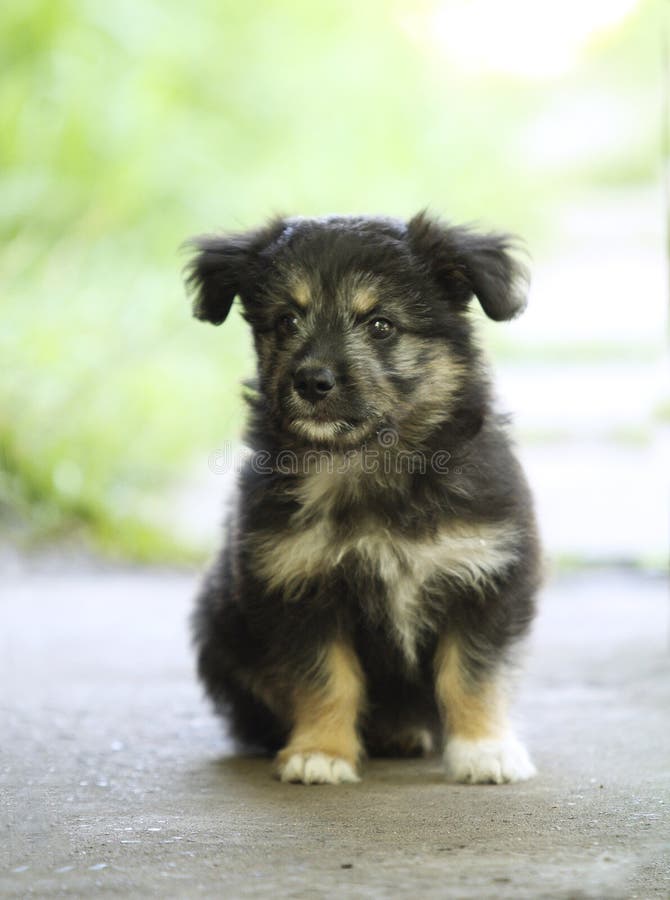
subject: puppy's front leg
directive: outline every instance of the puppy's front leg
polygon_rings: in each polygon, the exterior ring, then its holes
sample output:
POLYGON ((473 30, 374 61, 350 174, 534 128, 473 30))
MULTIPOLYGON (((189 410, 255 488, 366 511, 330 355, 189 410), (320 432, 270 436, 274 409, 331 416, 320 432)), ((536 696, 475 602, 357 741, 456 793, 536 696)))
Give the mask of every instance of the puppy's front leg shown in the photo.
POLYGON ((444 756, 448 779, 465 783, 500 783, 521 781, 532 777, 536 771, 525 749, 515 736, 508 721, 506 689, 501 669, 481 675, 474 672, 457 637, 447 637, 440 642, 436 658, 436 692, 447 734, 444 756))
POLYGON ((280 779, 286 782, 301 782, 306 784, 355 782, 359 780, 356 772, 361 746, 356 727, 363 700, 363 674, 357 658, 352 649, 344 643, 335 642, 328 647, 308 683, 297 685, 293 695, 293 722, 288 744, 277 756, 277 766, 280 779))

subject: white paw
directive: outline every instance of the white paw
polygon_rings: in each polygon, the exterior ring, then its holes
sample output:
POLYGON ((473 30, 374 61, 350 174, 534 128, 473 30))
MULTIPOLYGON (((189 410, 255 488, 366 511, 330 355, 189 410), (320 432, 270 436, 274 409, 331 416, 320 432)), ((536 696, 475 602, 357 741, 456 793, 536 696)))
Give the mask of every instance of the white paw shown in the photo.
POLYGON ((444 762, 449 780, 464 783, 493 783, 497 784, 527 780, 536 774, 536 770, 523 745, 511 734, 501 739, 467 740, 463 738, 453 737, 447 741, 444 754, 444 762))
POLYGON ((279 777, 282 782, 287 782, 309 784, 329 784, 352 783, 358 782, 359 778, 350 763, 343 759, 319 752, 293 753, 279 768, 279 777))

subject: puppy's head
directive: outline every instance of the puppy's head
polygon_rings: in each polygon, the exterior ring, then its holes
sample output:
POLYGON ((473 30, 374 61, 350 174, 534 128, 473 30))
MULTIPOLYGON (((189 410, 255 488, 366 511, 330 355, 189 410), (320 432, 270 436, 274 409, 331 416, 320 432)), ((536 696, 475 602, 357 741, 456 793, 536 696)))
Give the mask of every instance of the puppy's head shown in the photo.
POLYGON ((475 295, 488 316, 496 320, 512 319, 525 304, 525 272, 510 253, 513 243, 506 235, 484 234, 443 224, 422 213, 407 223, 383 218, 345 217, 279 219, 258 230, 239 234, 198 238, 188 280, 195 293, 195 316, 218 325, 226 319, 236 295, 253 330, 258 360, 259 387, 274 428, 307 444, 356 447, 381 428, 392 427, 410 444, 419 440, 459 410, 476 403, 474 389, 481 380, 466 307, 475 295))

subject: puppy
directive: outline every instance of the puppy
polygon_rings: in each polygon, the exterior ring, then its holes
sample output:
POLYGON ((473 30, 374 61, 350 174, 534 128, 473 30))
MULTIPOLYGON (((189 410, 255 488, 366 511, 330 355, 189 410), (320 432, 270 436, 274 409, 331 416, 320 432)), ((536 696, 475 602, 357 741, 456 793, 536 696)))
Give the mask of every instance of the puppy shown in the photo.
POLYGON ((508 722, 509 677, 517 646, 530 626, 539 579, 539 552, 529 490, 506 433, 505 420, 493 411, 489 376, 476 342, 468 308, 474 296, 492 320, 511 320, 525 305, 525 272, 511 253, 515 245, 508 236, 452 227, 421 213, 407 223, 391 218, 343 217, 277 219, 255 231, 197 239, 188 277, 197 318, 221 325, 237 296, 253 334, 258 363, 247 440, 252 452, 244 465, 224 547, 204 580, 193 621, 199 674, 212 701, 240 743, 274 752, 280 780, 310 784, 356 782, 363 754, 415 755, 443 742, 447 777, 457 782, 512 782, 530 778, 536 770, 508 722))

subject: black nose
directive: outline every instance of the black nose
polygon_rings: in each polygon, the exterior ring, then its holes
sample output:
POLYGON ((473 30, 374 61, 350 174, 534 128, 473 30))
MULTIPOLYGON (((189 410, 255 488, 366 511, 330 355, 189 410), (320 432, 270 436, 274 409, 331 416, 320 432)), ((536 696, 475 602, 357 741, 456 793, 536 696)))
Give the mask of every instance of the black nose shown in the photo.
POLYGON ((302 398, 315 402, 324 399, 335 386, 335 376, 331 369, 307 365, 301 367, 295 372, 293 381, 295 389, 302 398))

